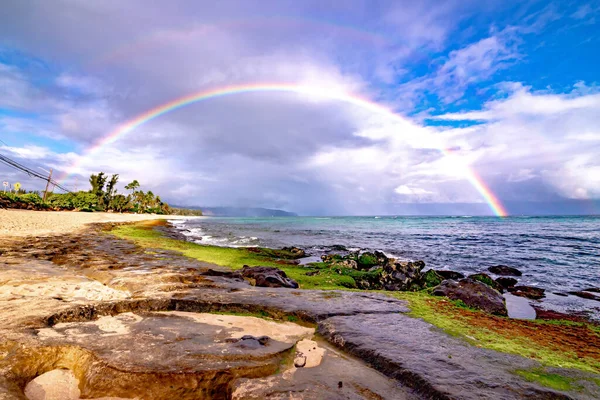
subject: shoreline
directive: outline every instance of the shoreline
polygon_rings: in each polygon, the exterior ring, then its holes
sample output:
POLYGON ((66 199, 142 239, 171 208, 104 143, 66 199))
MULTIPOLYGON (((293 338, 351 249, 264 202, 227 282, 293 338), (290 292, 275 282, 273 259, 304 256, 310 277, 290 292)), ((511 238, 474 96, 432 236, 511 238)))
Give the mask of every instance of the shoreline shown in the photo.
MULTIPOLYGON (((76 349, 82 356, 73 358, 77 363, 61 364, 75 372, 90 398, 111 395, 127 398, 143 396, 146 387, 160 377, 160 388, 178 390, 181 375, 171 367, 178 361, 199 376, 214 369, 217 360, 199 364, 197 358, 180 359, 183 350, 212 353, 212 348, 225 348, 238 353, 276 351, 280 345, 274 335, 272 344, 262 344, 263 326, 246 338, 236 325, 233 341, 217 332, 227 318, 211 315, 216 322, 214 339, 206 335, 202 312, 225 313, 248 317, 270 318, 278 321, 310 324, 325 341, 323 364, 308 375, 309 369, 295 375, 278 374, 276 363, 262 374, 264 380, 250 380, 252 387, 278 391, 285 382, 285 388, 316 387, 339 371, 354 368, 361 372, 351 379, 347 375, 331 378, 331 390, 339 390, 338 382, 343 380, 345 391, 354 382, 365 385, 365 373, 382 373, 380 383, 370 388, 382 398, 401 398, 402 393, 386 394, 388 384, 406 391, 407 399, 462 397, 523 398, 533 390, 543 396, 568 395, 564 398, 594 398, 600 393, 593 380, 600 377, 600 366, 596 346, 599 330, 584 323, 512 320, 461 306, 451 300, 420 292, 395 292, 351 290, 343 286, 349 277, 321 268, 299 266, 280 259, 281 251, 206 247, 164 235, 169 217, 146 216, 147 222, 125 224, 86 220, 81 230, 62 235, 34 237, 3 237, 3 296, 0 302, 0 314, 8 323, 0 329, 0 337, 28 351, 46 346, 61 349, 76 349), (262 287, 234 276, 245 264, 275 266, 302 282, 301 289, 262 287), (140 342, 132 353, 131 347, 122 347, 122 338, 132 339, 151 328, 161 335, 167 330, 171 336, 154 342, 140 342), (141 366, 148 372, 148 379, 133 386, 128 383, 141 366), (119 368, 122 379, 105 374, 110 369, 93 369, 102 364, 119 368), (345 356, 358 357, 351 365, 341 365, 333 346, 345 356), (112 384, 108 386, 95 386, 94 374, 112 384), (161 354, 160 363, 147 362, 147 354, 161 354), (85 353, 101 359, 101 364, 81 362, 92 359, 85 353), (452 363, 453 379, 448 380, 448 364, 452 363), (578 388, 585 385, 585 397, 578 388), (46 335, 32 334, 31 328, 46 335), (549 373, 553 382, 544 381, 549 373), (398 369, 408 372, 397 376, 398 369)), ((11 382, 27 382, 51 368, 44 353, 26 359, 17 357, 0 358, 0 372, 23 365, 36 373, 8 375, 11 382)), ((228 374, 220 391, 242 387, 236 379, 228 374)), ((306 356, 300 346, 289 355, 301 360, 306 356)), ((299 368, 311 368, 307 360, 299 368)), ((175 397, 167 393, 160 399, 175 397)))
POLYGON ((150 220, 184 220, 202 217, 196 217, 172 215, 135 214, 96 212, 54 211, 41 211, 10 209, 0 209, 0 237, 20 237, 46 235, 54 235, 78 232, 90 225, 96 223, 112 223, 135 222, 150 220))

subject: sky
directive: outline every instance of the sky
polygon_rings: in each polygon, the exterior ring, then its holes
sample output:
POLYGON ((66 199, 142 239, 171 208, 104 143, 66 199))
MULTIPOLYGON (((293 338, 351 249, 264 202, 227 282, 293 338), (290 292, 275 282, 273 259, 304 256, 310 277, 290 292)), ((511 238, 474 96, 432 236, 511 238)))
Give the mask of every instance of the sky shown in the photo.
MULTIPOLYGON (((121 188, 134 179, 170 203, 183 206, 238 206, 277 208, 308 215, 453 214, 495 215, 500 207, 510 214, 600 213, 600 1, 469 1, 287 0, 155 1, 3 0, 0 25, 0 153, 32 168, 50 170, 71 190, 87 190, 90 173, 120 173, 121 188), (229 94, 200 101, 166 112, 110 140, 104 140, 133 119, 157 107, 191 94, 249 85, 285 85, 299 89, 288 91, 263 90, 229 94)), ((42 190, 45 184, 0 164, 0 178, 30 190, 42 190)))

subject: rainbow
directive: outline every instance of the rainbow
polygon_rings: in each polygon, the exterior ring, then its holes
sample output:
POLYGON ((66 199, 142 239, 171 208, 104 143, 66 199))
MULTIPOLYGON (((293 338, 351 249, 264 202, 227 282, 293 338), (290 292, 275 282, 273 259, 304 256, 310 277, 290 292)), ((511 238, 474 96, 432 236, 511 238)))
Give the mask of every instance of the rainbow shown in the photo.
MULTIPOLYGON (((119 126, 92 146, 68 168, 67 172, 58 180, 61 182, 70 177, 73 171, 78 167, 85 157, 112 143, 144 124, 170 112, 192 104, 217 98, 246 93, 269 92, 281 92, 298 94, 318 98, 338 101, 351 104, 374 113, 384 115, 403 124, 408 123, 405 119, 384 106, 353 94, 331 88, 282 83, 253 83, 255 84, 234 85, 217 88, 209 90, 205 90, 182 97, 156 107, 145 112, 119 126)), ((501 202, 472 168, 465 166, 464 170, 467 179, 483 198, 495 215, 503 217, 509 215, 501 202)), ((452 150, 439 145, 439 150, 446 156, 452 156, 452 150)))

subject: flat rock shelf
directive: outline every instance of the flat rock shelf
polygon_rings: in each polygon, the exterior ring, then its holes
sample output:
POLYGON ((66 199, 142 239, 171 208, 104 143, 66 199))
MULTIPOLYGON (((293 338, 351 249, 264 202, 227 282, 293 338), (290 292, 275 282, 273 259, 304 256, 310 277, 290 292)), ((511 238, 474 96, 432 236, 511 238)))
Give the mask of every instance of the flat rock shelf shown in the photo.
MULTIPOLYGON (((224 276, 207 276, 202 273, 220 267, 186 258, 172 251, 142 249, 129 242, 104 234, 101 227, 92 227, 79 234, 22 238, 0 238, 0 321, 0 400, 24 399, 28 383, 48 372, 64 369, 71 371, 83 398, 204 399, 258 399, 288 395, 306 399, 563 399, 600 397, 597 386, 590 385, 576 394, 549 389, 515 375, 514 370, 540 367, 536 361, 472 346, 410 316, 406 302, 377 293, 261 288, 224 276)), ((586 373, 569 371, 576 378, 586 373)))

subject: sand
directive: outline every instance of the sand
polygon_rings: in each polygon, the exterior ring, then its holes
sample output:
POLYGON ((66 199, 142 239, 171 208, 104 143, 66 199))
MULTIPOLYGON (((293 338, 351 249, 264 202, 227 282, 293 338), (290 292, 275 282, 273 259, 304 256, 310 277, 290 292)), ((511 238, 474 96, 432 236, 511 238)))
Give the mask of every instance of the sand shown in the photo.
POLYGON ((191 217, 138 214, 98 213, 74 212, 53 212, 21 210, 0 210, 0 236, 22 236, 55 234, 59 234, 73 232, 83 228, 88 224, 92 223, 115 222, 129 222, 158 219, 188 219, 191 217))

